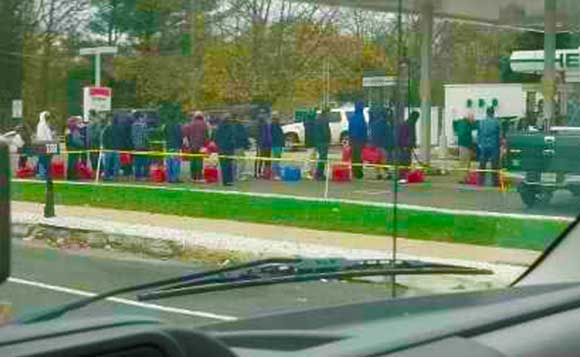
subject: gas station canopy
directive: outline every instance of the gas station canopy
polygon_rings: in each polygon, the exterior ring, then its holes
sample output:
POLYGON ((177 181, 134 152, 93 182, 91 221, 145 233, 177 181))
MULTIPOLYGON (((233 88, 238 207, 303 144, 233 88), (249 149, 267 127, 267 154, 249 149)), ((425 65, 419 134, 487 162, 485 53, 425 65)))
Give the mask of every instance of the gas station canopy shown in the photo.
MULTIPOLYGON (((477 22, 490 25, 503 26, 539 31, 544 31, 544 0, 402 0, 403 12, 419 12, 426 3, 432 5, 434 18, 450 19, 477 22)), ((580 28, 580 0, 557 0, 556 20, 556 28, 557 32, 572 31, 580 28)), ((398 0, 307 0, 305 1, 337 6, 343 6, 385 12, 396 12, 398 7, 398 0)))

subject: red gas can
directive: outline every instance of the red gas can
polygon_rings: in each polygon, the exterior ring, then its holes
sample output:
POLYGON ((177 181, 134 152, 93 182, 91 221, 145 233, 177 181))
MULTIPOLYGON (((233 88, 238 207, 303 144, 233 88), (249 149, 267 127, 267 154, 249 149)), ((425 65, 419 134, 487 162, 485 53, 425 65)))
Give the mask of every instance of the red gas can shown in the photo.
POLYGON ((349 165, 345 163, 342 163, 338 164, 333 164, 331 168, 332 170, 332 180, 336 182, 347 182, 351 180, 351 170, 350 165, 349 165))
POLYGON ((150 174, 150 178, 152 182, 161 183, 165 182, 166 176, 166 172, 164 167, 160 165, 154 165, 151 167, 150 174))
POLYGON ((423 183, 425 180, 425 175, 423 171, 419 170, 412 170, 407 173, 406 178, 408 183, 423 183))
POLYGON ((51 173, 52 179, 64 179, 65 177, 65 165, 63 160, 53 160, 51 164, 51 173))
POLYGON ((204 177, 206 182, 209 183, 215 183, 219 181, 219 171, 217 167, 215 166, 206 166, 204 169, 204 177))

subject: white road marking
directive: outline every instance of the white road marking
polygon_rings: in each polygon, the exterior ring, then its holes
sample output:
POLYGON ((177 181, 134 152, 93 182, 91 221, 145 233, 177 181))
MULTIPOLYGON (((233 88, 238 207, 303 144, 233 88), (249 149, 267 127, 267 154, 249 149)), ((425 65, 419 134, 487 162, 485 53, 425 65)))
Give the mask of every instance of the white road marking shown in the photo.
MULTIPOLYGON (((117 303, 153 310, 190 316, 199 317, 224 321, 237 321, 236 317, 224 315, 220 315, 201 311, 197 311, 179 308, 164 306, 155 304, 145 303, 123 298, 110 297, 105 300, 117 303)), ((54 285, 33 281, 12 277, 8 280, 13 283, 35 287, 68 294, 86 297, 93 297, 97 295, 96 293, 75 289, 54 285)))
MULTIPOLYGON (((253 197, 274 198, 289 199, 301 201, 332 203, 342 203, 365 206, 390 208, 395 206, 391 203, 378 202, 344 199, 326 199, 322 198, 277 194, 250 192, 217 190, 215 189, 199 189, 183 187, 158 186, 130 184, 104 183, 83 182, 77 181, 73 182, 55 181, 55 184, 66 185, 96 186, 137 188, 155 190, 161 190, 185 192, 208 193, 227 195, 249 196, 253 197)), ((576 220, 576 216, 557 216, 533 214, 508 213, 488 211, 453 209, 404 204, 397 204, 398 208, 415 211, 468 216, 504 218, 509 218, 525 220, 572 222, 576 220)), ((11 179, 15 182, 20 182, 43 183, 37 180, 27 179, 11 179)))

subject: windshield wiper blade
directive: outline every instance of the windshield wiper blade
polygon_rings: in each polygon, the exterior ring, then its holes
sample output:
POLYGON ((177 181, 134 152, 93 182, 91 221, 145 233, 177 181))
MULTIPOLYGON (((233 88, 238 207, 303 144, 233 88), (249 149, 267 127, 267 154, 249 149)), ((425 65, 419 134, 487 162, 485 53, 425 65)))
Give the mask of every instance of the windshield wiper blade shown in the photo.
POLYGON ((485 275, 494 274, 490 270, 444 264, 426 262, 415 260, 398 260, 394 263, 390 260, 373 259, 357 260, 352 260, 340 258, 305 259, 292 262, 270 262, 246 268, 242 268, 226 272, 167 286, 160 289, 142 293, 137 296, 139 300, 144 301, 186 295, 267 285, 313 281, 325 279, 345 279, 359 277, 407 275, 432 275, 443 274, 466 275, 485 275))
POLYGON ((489 270, 409 260, 397 260, 395 264, 390 260, 369 259, 365 260, 351 260, 340 258, 271 258, 244 263, 214 270, 204 271, 113 290, 41 312, 28 315, 22 318, 16 319, 11 323, 26 324, 52 320, 72 311, 80 309, 94 302, 101 301, 113 296, 150 289, 157 289, 137 296, 139 300, 151 300, 175 296, 195 294, 212 291, 236 289, 245 287, 327 279, 342 279, 351 277, 374 276, 445 274, 467 274, 471 275, 494 274, 489 270))

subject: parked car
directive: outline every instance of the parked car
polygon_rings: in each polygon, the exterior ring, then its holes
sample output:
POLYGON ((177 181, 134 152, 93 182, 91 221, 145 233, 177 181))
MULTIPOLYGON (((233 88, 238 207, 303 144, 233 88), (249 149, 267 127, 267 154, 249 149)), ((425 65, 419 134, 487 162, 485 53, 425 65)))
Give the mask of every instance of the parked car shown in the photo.
MULTIPOLYGON (((348 116, 353 114, 355 108, 340 108, 331 110, 330 126, 331 132, 331 145, 343 145, 348 143, 348 116)), ((285 125, 282 128, 285 136, 287 148, 298 147, 304 144, 305 137, 304 130, 304 125, 300 120, 294 123, 285 125)), ((364 112, 367 123, 369 119, 368 114, 368 108, 365 108, 364 112)))

